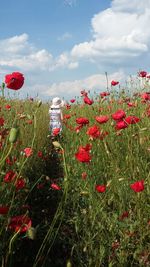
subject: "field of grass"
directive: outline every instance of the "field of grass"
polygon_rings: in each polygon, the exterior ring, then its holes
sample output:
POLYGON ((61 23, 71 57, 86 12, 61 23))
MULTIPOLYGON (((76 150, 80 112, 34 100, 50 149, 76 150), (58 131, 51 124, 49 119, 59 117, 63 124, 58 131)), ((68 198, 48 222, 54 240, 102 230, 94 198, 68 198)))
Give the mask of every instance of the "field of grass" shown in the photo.
POLYGON ((48 113, 49 105, 33 99, 22 100, 5 98, 3 94, 0 100, 0 231, 0 261, 1 267, 15 267, 19 266, 26 267, 66 267, 138 267, 150 266, 150 168, 150 93, 149 78, 145 76, 136 79, 143 82, 122 89, 120 85, 112 83, 110 88, 103 92, 95 93, 93 97, 90 92, 82 91, 80 95, 71 100, 63 107, 63 136, 56 135, 53 141, 49 135, 49 117, 48 113))

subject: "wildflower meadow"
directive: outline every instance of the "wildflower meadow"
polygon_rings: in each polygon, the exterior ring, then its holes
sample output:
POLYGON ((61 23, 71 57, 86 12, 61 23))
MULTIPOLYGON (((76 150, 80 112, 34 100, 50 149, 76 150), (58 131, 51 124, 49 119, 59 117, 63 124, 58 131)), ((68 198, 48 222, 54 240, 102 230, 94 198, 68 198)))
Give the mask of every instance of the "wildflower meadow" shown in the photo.
POLYGON ((28 97, 22 101, 16 98, 11 99, 7 93, 10 89, 16 91, 24 89, 25 77, 21 72, 14 72, 1 78, 0 115, 0 246, 0 267, 42 267, 139 267, 150 266, 150 117, 150 75, 145 71, 139 71, 134 79, 130 78, 126 86, 122 86, 120 81, 107 82, 106 90, 92 93, 83 88, 79 95, 67 101, 63 108, 63 130, 61 135, 59 129, 55 129, 53 139, 49 131, 49 103, 28 97))

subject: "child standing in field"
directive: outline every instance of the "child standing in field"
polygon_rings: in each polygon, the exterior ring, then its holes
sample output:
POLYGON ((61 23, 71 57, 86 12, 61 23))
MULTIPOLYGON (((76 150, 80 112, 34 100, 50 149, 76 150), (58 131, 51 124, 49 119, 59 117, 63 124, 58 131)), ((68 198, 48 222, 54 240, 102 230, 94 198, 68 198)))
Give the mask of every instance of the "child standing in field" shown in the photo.
POLYGON ((50 120, 50 131, 52 136, 55 136, 62 132, 62 124, 63 118, 62 109, 61 109, 63 105, 63 104, 62 100, 58 97, 55 97, 54 99, 53 97, 52 104, 49 110, 50 120))

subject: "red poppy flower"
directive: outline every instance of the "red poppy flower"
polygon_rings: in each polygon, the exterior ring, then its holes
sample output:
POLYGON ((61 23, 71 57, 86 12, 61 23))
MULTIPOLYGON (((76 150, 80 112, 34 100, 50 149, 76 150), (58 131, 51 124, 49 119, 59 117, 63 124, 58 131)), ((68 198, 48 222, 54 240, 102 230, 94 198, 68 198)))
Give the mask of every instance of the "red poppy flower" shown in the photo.
POLYGON ((38 157, 41 158, 43 157, 43 152, 39 150, 37 154, 38 157))
POLYGON ((9 156, 8 158, 7 156, 6 160, 6 164, 10 166, 14 164, 14 163, 9 156))
POLYGON ((85 104, 92 105, 94 101, 92 100, 87 96, 85 96, 83 100, 85 104))
POLYGON ((121 120, 120 122, 119 120, 116 124, 115 129, 118 130, 124 129, 128 127, 128 125, 125 121, 121 120))
POLYGON ((81 93, 81 96, 87 96, 89 94, 84 90, 83 90, 79 93, 81 93))
POLYGON ((77 100, 74 99, 71 99, 70 102, 73 103, 77 100))
POLYGON ((7 206, 0 206, 0 215, 4 215, 8 213, 9 209, 9 207, 7 206))
POLYGON ((52 189, 57 190, 61 190, 61 188, 58 184, 54 183, 52 183, 51 186, 52 189))
POLYGON ((30 125, 34 122, 31 120, 27 120, 26 123, 30 125))
POLYGON ((79 147, 79 151, 85 150, 86 151, 90 151, 92 147, 92 144, 86 144, 86 146, 81 146, 79 147))
POLYGON ((141 119, 135 116, 129 116, 125 118, 125 122, 129 124, 135 124, 139 122, 140 120, 141 119))
POLYGON ((53 133, 54 136, 57 136, 60 132, 60 128, 54 128, 52 133, 53 133))
POLYGON ((146 100, 150 100, 150 95, 147 93, 142 93, 141 96, 142 99, 148 101, 146 100))
POLYGON ((24 149, 24 154, 25 152, 26 157, 30 157, 33 153, 33 152, 32 148, 29 147, 24 149))
POLYGON ((119 218, 120 221, 121 219, 121 222, 124 218, 128 218, 129 216, 129 212, 128 211, 124 211, 119 218))
POLYGON ((71 105, 67 104, 65 105, 67 110, 70 109, 71 109, 71 105))
POLYGON ((75 155, 76 159, 81 162, 88 162, 86 163, 90 162, 91 158, 90 154, 90 150, 89 152, 90 148, 88 144, 87 146, 84 147, 80 146, 77 153, 75 155))
POLYGON ((83 126, 83 124, 80 125, 75 127, 76 134, 77 133, 79 133, 83 126))
POLYGON ((106 186, 104 185, 99 185, 99 184, 95 186, 95 190, 99 193, 102 193, 106 191, 106 186))
POLYGON ((141 71, 138 73, 139 77, 142 77, 143 78, 147 76, 147 72, 145 71, 141 71))
POLYGON ((71 115, 69 114, 64 114, 63 118, 64 116, 64 119, 70 119, 71 117, 71 115))
POLYGON ((140 192, 144 190, 144 180, 140 180, 138 181, 137 181, 134 183, 130 185, 130 188, 135 192, 140 192))
POLYGON ((11 106, 8 104, 4 107, 9 110, 11 109, 11 106))
POLYGON ((78 151, 75 155, 76 159, 81 162, 90 162, 91 158, 91 157, 88 151, 82 150, 84 151, 78 151))
POLYGON ((112 118, 115 120, 120 120, 126 117, 126 112, 125 114, 124 110, 120 109, 121 110, 117 110, 113 115, 112 113, 112 118))
POLYGON ((4 182, 8 183, 13 181, 15 178, 16 177, 16 173, 13 171, 11 170, 7 172, 4 177, 4 182))
POLYGON ((79 124, 84 125, 89 123, 89 120, 87 118, 81 117, 76 119, 76 123, 79 124))
POLYGON ((5 122, 4 118, 0 117, 0 126, 4 126, 4 122, 5 122))
POLYGON ((119 84, 119 82, 114 80, 111 81, 111 86, 115 86, 119 84))
POLYGON ((100 135, 100 131, 98 127, 96 126, 98 125, 94 125, 94 126, 88 128, 87 132, 86 133, 93 138, 98 138, 100 135))
POLYGON ((100 94, 101 98, 103 98, 111 94, 108 92, 101 92, 100 94))
POLYGON ((129 102, 127 103, 128 107, 136 107, 138 105, 135 103, 129 102))
POLYGON ((19 72, 14 72, 11 74, 9 74, 5 76, 5 81, 7 88, 11 89, 16 90, 20 89, 23 85, 24 83, 24 79, 23 74, 22 74, 19 72))
POLYGON ((27 231, 32 225, 32 223, 31 219, 27 216, 23 215, 19 215, 19 216, 12 217, 8 226, 9 229, 13 231, 23 233, 27 231))
POLYGON ((15 186, 17 190, 19 190, 25 187, 26 183, 24 179, 23 178, 19 178, 16 183, 15 186))
POLYGON ((95 118, 97 122, 101 124, 106 123, 109 119, 110 118, 106 115, 101 115, 103 116, 96 116, 95 118))
POLYGON ((87 177, 87 174, 88 173, 84 172, 82 174, 82 178, 84 181, 87 177))
POLYGON ((36 189, 42 189, 44 187, 44 183, 40 183, 39 184, 38 183, 36 187, 38 188, 36 189))
POLYGON ((119 243, 116 239, 115 243, 114 241, 111 246, 113 251, 114 251, 120 247, 120 241, 119 243))

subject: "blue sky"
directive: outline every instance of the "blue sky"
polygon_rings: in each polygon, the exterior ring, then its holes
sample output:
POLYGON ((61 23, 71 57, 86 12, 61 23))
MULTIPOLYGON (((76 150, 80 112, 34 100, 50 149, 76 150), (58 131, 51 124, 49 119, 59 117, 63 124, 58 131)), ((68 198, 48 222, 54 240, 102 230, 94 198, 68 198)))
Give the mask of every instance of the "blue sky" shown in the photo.
POLYGON ((5 75, 14 71, 19 71, 23 73, 25 77, 25 83, 23 87, 19 92, 20 97, 26 97, 27 94, 34 97, 38 94, 39 98, 44 99, 50 99, 55 96, 63 96, 67 99, 79 95, 81 88, 100 91, 106 89, 106 83, 105 72, 107 71, 109 76, 109 80, 116 79, 123 82, 128 75, 136 74, 139 69, 143 69, 149 71, 149 62, 150 32, 149 28, 150 14, 150 0, 131 0, 71 0, 6 0, 1 2, 0 13, 0 81, 3 81, 5 75))

